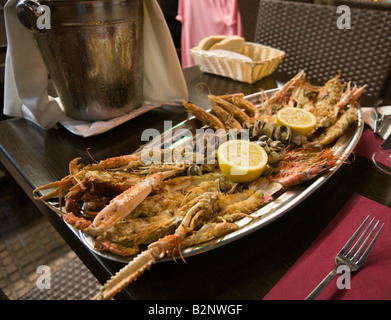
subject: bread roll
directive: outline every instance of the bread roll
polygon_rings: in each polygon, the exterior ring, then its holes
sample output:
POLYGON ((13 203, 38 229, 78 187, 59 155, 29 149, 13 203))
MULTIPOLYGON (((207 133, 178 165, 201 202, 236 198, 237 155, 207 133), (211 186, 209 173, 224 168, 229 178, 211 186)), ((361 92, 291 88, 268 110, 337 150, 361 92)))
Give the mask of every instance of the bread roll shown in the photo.
POLYGON ((243 37, 237 36, 227 36, 222 40, 213 44, 209 49, 210 50, 216 50, 218 49, 231 51, 239 53, 241 53, 241 49, 245 41, 243 37))
POLYGON ((209 36, 202 39, 199 43, 197 47, 200 49, 205 50, 209 50, 211 46, 225 39, 228 36, 222 35, 212 35, 214 36, 209 36))

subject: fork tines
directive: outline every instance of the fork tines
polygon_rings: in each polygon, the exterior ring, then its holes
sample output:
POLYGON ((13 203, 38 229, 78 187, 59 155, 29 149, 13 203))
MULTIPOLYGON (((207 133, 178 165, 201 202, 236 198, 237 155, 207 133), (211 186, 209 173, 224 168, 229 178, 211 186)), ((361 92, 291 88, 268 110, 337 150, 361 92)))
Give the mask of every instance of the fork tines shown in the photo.
POLYGON ((359 266, 361 266, 369 254, 376 241, 379 236, 384 224, 382 224, 375 235, 370 243, 369 243, 380 222, 380 220, 377 221, 371 230, 367 236, 367 234, 371 227, 374 222, 375 218, 371 220, 354 245, 352 246, 353 243, 364 227, 370 216, 369 214, 367 217, 339 253, 350 259, 359 266), (365 238, 364 242, 361 241, 365 238), (349 252, 347 250, 350 248, 349 252))

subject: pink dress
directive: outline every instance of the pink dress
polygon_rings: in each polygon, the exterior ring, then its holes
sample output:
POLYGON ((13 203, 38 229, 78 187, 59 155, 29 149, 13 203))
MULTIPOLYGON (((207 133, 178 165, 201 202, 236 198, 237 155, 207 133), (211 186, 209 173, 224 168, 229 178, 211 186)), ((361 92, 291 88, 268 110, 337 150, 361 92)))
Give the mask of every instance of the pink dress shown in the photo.
POLYGON ((185 68, 195 65, 189 50, 198 45, 199 41, 208 36, 213 35, 234 35, 243 36, 242 24, 240 14, 236 0, 179 0, 178 9, 178 14, 177 18, 182 24, 181 47, 181 53, 182 67, 185 68))

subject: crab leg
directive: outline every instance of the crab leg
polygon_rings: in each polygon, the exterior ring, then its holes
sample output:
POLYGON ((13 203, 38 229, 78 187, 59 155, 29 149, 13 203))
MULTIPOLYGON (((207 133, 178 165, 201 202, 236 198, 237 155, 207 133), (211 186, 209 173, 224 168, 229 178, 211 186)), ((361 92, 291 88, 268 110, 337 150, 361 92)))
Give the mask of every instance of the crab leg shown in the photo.
POLYGON ((194 234, 186 238, 181 244, 181 248, 185 248, 209 241, 225 235, 239 229, 238 225, 234 223, 225 221, 222 217, 223 222, 218 222, 208 223, 202 226, 201 229, 194 234))
POLYGON ((59 181, 53 182, 42 186, 33 190, 33 195, 35 199, 44 200, 50 199, 50 198, 59 196, 59 187, 64 192, 68 191, 72 187, 74 186, 73 179, 72 177, 67 177, 59 181), (55 190, 53 190, 43 195, 39 196, 37 194, 38 191, 40 191, 48 189, 53 189, 51 188, 55 188, 55 190))
POLYGON ((92 164, 86 167, 88 169, 94 170, 111 169, 121 169, 136 166, 141 164, 142 163, 140 159, 137 155, 131 154, 127 155, 109 158, 101 161, 98 163, 92 164))
POLYGON ((70 174, 62 179, 63 180, 53 182, 42 186, 33 190, 33 194, 34 198, 41 200, 46 200, 56 196, 61 196, 60 191, 65 192, 69 190, 73 185, 74 187, 74 182, 78 180, 78 176, 84 174, 82 169, 83 165, 78 163, 81 158, 79 157, 72 160, 69 164, 69 170, 70 174), (41 196, 37 196, 36 193, 39 191, 50 189, 54 189, 52 188, 57 188, 46 194, 41 196))
POLYGON ((127 265, 117 273, 102 287, 100 291, 92 300, 106 300, 110 299, 151 267, 157 260, 162 258, 168 254, 172 254, 179 249, 181 243, 185 238, 190 227, 193 219, 199 212, 204 210, 211 211, 210 209, 217 198, 215 192, 206 192, 183 206, 180 210, 185 213, 182 222, 176 230, 174 234, 165 237, 149 245, 147 250, 137 256, 127 265), (189 207, 191 208, 185 212, 185 211, 189 207))
POLYGON ((172 170, 161 173, 155 173, 145 178, 110 201, 109 205, 108 205, 97 214, 87 231, 97 234, 102 233, 118 221, 125 217, 129 214, 149 195, 153 188, 157 187, 161 181, 176 174, 180 170, 172 170))

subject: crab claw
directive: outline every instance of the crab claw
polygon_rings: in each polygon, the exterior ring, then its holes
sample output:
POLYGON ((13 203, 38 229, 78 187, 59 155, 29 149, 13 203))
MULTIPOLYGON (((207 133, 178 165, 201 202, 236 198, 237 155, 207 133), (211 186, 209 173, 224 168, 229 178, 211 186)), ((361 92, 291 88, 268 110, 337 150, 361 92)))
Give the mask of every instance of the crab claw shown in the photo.
POLYGON ((97 214, 92 223, 88 228, 88 232, 91 232, 95 234, 100 234, 125 217, 129 214, 149 195, 153 188, 157 187, 162 180, 174 175, 179 171, 175 170, 171 170, 163 173, 155 173, 143 179, 132 187, 126 190, 122 193, 111 200, 109 204, 97 214))

